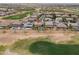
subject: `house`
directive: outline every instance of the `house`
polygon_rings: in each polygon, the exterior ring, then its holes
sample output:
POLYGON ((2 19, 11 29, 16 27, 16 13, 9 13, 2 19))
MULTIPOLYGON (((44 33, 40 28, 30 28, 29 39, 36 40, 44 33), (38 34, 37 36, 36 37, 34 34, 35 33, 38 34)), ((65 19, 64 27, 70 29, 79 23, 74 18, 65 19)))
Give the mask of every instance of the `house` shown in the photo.
POLYGON ((63 15, 65 13, 61 12, 53 12, 57 15, 63 15))
POLYGON ((74 26, 72 30, 77 31, 79 31, 79 26, 74 26))
POLYGON ((79 28, 79 23, 77 22, 73 23, 71 23, 68 25, 72 27, 69 28, 72 30, 77 30, 78 32, 79 28))
POLYGON ((56 14, 56 17, 61 17, 61 15, 60 14, 56 14))
POLYGON ((55 23, 58 23, 63 21, 63 18, 62 17, 58 17, 55 19, 55 23))
POLYGON ((0 11, 0 16, 5 16, 7 13, 3 11, 0 11))
POLYGON ((1 24, 0 22, 0 29, 7 29, 9 25, 7 24, 8 25, 4 24, 1 24))
POLYGON ((78 21, 73 18, 66 18, 66 20, 69 27, 71 24, 74 24, 78 21))
POLYGON ((0 29, 9 29, 11 27, 9 27, 12 21, 8 20, 0 20, 0 29))
POLYGON ((43 31, 44 29, 44 22, 41 21, 41 20, 37 20, 34 22, 33 29, 40 31, 43 31))
POLYGON ((71 15, 72 18, 78 18, 78 16, 76 15, 71 15))
POLYGON ((11 29, 22 29, 23 28, 23 24, 10 24, 11 29))
POLYGON ((31 15, 30 17, 37 18, 37 15, 33 15, 35 14, 31 15))
POLYGON ((29 29, 33 28, 34 23, 32 22, 25 22, 27 23, 23 23, 23 28, 27 28, 25 29, 29 28, 29 29))
POLYGON ((49 20, 51 21, 45 21, 45 27, 50 28, 55 26, 52 25, 54 25, 53 21, 49 20))
POLYGON ((74 30, 79 31, 79 23, 77 23, 73 24, 75 25, 71 24, 72 28, 72 30, 74 30))
POLYGON ((55 12, 56 16, 56 17, 60 17, 65 13, 61 12, 55 12))
POLYGON ((52 18, 54 16, 51 14, 45 14, 46 17, 52 18))
POLYGON ((73 21, 73 18, 71 17, 66 18, 67 21, 73 21))
POLYGON ((64 23, 60 22, 61 23, 56 24, 56 28, 59 29, 67 29, 67 27, 64 23))
POLYGON ((22 29, 23 27, 23 25, 21 21, 18 21, 10 23, 9 27, 11 28, 9 29, 22 29))
POLYGON ((38 27, 44 25, 42 24, 44 23, 39 20, 34 22, 34 26, 38 27))
POLYGON ((50 18, 45 18, 44 21, 52 21, 54 19, 50 18))
POLYGON ((70 16, 66 14, 65 14, 60 17, 64 18, 68 18, 70 16))
POLYGON ((29 17, 27 20, 30 22, 33 22, 38 18, 34 17, 29 17))

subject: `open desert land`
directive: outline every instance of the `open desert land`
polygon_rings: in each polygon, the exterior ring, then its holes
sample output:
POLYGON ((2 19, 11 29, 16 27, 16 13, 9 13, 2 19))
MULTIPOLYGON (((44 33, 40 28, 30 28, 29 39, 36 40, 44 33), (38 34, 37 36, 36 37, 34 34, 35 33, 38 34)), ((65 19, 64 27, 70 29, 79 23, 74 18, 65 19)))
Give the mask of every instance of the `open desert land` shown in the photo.
MULTIPOLYGON (((61 42, 62 41, 63 42, 72 40, 71 37, 77 35, 79 35, 79 32, 75 32, 63 31, 56 31, 48 30, 43 32, 39 32, 34 30, 29 29, 31 30, 24 30, 26 31, 22 30, 19 30, 15 32, 14 32, 11 30, 0 30, 0 43, 3 44, 11 44, 16 41, 19 40, 28 39, 26 38, 32 38, 45 37, 50 37, 52 41, 53 41, 53 40, 57 42, 61 42)), ((31 39, 29 39, 29 40, 30 40, 31 39)))

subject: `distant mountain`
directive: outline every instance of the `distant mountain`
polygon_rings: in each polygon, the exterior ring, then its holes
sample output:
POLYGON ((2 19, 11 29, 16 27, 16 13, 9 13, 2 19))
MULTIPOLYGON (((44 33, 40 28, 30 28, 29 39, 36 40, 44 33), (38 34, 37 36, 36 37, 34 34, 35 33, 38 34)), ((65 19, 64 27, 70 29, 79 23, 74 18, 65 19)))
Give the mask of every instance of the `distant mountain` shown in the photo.
POLYGON ((13 8, 22 7, 79 7, 79 3, 2 3, 4 4, 0 4, 0 7, 9 7, 13 8))

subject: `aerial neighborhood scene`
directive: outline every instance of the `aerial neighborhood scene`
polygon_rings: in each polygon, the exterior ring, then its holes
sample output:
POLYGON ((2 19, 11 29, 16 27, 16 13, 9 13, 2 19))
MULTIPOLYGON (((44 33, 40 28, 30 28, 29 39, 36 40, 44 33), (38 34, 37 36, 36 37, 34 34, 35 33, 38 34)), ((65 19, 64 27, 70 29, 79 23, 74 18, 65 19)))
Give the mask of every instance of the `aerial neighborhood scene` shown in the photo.
POLYGON ((67 3, 2 3, 4 4, 0 4, 0 55, 79 55, 79 4, 75 3, 77 4, 67 3))

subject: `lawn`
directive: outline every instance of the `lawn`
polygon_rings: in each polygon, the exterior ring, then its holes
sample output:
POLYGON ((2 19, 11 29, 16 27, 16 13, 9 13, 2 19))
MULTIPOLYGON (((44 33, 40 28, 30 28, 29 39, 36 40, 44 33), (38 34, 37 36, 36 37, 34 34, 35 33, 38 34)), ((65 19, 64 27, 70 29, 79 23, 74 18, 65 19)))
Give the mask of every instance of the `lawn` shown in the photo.
POLYGON ((5 17, 2 19, 10 19, 15 20, 24 19, 22 18, 29 16, 27 15, 32 15, 32 12, 25 12, 25 13, 14 15, 5 17))

